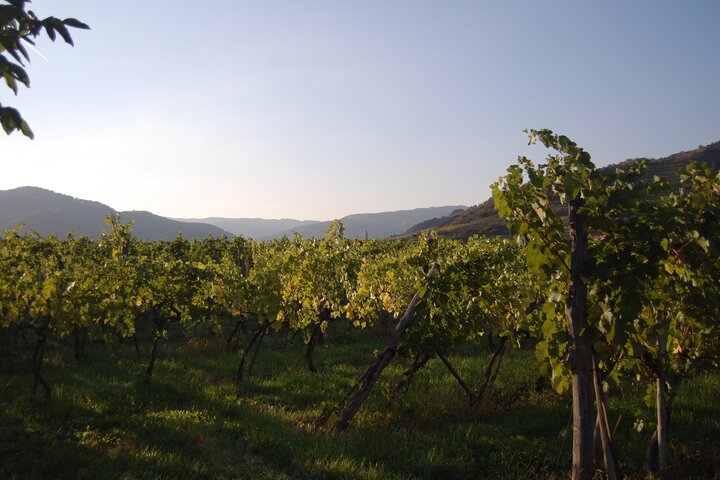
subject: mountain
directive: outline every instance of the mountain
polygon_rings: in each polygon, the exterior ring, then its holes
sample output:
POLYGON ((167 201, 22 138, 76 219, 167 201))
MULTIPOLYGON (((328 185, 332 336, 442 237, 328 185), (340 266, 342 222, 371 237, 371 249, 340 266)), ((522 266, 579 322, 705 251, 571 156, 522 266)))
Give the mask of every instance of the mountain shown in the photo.
POLYGON ((126 211, 119 212, 123 221, 134 220, 133 234, 139 238, 150 240, 173 240, 179 232, 186 240, 193 240, 206 238, 209 236, 217 237, 222 236, 232 237, 234 235, 214 225, 203 223, 194 223, 178 221, 164 217, 145 211, 126 211))
POLYGON ((98 238, 108 227, 103 220, 111 213, 120 213, 123 222, 134 221, 133 233, 136 237, 147 240, 173 240, 179 232, 188 240, 204 238, 208 236, 232 235, 218 227, 208 224, 180 222, 156 215, 149 212, 139 211, 118 212, 108 206, 98 202, 79 199, 37 187, 22 187, 10 190, 0 191, 0 230, 13 228, 22 223, 26 229, 35 231, 44 236, 52 233, 63 238, 69 231, 78 236, 85 235, 92 238, 98 238))
MULTIPOLYGON (((420 231, 428 229, 436 230, 439 235, 451 238, 461 238, 465 239, 474 234, 489 236, 507 235, 508 231, 503 220, 499 218, 494 208, 494 203, 492 197, 482 203, 433 221, 420 223, 415 225, 402 234, 403 238, 417 235, 420 231)), ((715 170, 720 170, 720 141, 705 146, 701 146, 694 150, 677 153, 661 159, 642 159, 647 161, 646 178, 651 178, 656 175, 668 181, 673 189, 678 187, 679 181, 676 174, 683 167, 693 161, 705 163, 715 170)), ((615 168, 624 166, 641 159, 629 159, 619 164, 602 167, 600 171, 612 172, 615 168)))
MULTIPOLYGON (((119 212, 100 202, 79 199, 37 187, 22 187, 0 192, 0 230, 10 229, 21 223, 28 230, 33 230, 44 236, 52 233, 63 238, 69 231, 78 236, 83 235, 96 239, 109 228, 104 221, 109 213, 119 213, 124 223, 133 220, 133 235, 144 240, 173 240, 179 232, 188 240, 204 238, 208 236, 239 235, 260 240, 280 237, 286 235, 290 236, 296 231, 306 237, 322 237, 331 222, 305 221, 291 219, 227 218, 216 217, 203 219, 170 219, 145 211, 131 211, 119 212)), ((464 206, 447 206, 378 213, 349 215, 341 219, 346 228, 345 235, 350 238, 364 238, 366 230, 370 238, 383 238, 399 234, 411 226, 434 217, 444 217, 454 211, 464 209, 464 206)))
MULTIPOLYGON (((345 227, 345 237, 350 238, 364 238, 367 232, 368 238, 385 238, 401 234, 412 226, 430 219, 447 216, 453 212, 465 209, 465 206, 444 206, 438 207, 421 208, 388 212, 356 214, 346 216, 339 219, 345 227)), ((290 235, 294 232, 300 233, 304 237, 323 237, 332 221, 324 221, 308 225, 304 225, 293 228, 281 234, 290 235)))
MULTIPOLYGON (((463 210, 465 206, 443 206, 388 212, 357 214, 349 215, 339 219, 345 227, 345 236, 349 238, 364 238, 367 230, 368 238, 386 238, 403 233, 406 229, 419 222, 432 221, 427 219, 444 218, 453 212, 463 210)), ((256 218, 234 218, 211 217, 200 219, 177 219, 184 221, 193 222, 200 221, 220 227, 234 234, 258 240, 265 240, 287 236, 291 236, 296 232, 305 237, 322 237, 330 226, 331 221, 323 221, 284 219, 277 220, 256 218)))
POLYGON ((320 223, 319 221, 310 220, 280 219, 244 218, 209 217, 200 219, 188 218, 189 219, 177 218, 176 220, 187 222, 200 222, 214 225, 235 235, 241 235, 244 237, 259 240, 264 240, 273 238, 277 236, 281 236, 282 232, 290 231, 300 227, 320 223))

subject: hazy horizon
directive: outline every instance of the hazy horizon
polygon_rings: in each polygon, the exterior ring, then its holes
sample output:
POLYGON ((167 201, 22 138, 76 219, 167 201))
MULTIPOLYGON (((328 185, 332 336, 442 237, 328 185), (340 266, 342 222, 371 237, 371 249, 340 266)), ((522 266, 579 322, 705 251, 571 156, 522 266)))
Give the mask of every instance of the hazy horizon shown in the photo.
POLYGON ((21 185, 21 186, 5 189, 0 189, 0 192, 26 188, 39 189, 70 197, 79 200, 101 203, 114 210, 120 212, 147 212, 162 216, 170 219, 182 221, 191 221, 195 222, 203 220, 213 219, 224 220, 262 220, 283 221, 288 220, 306 222, 315 222, 320 223, 357 215, 372 215, 384 213, 392 213, 398 211, 402 211, 425 210, 437 208, 467 208, 471 205, 441 205, 417 206, 412 208, 395 210, 353 212, 337 217, 318 219, 291 218, 289 217, 276 218, 251 216, 247 217, 224 217, 215 215, 211 215, 203 217, 169 217, 150 210, 146 208, 142 208, 130 210, 120 209, 112 205, 90 198, 77 197, 63 192, 50 189, 37 185, 21 185))
POLYGON ((720 66, 716 53, 720 32, 716 27, 720 4, 709 0, 687 3, 656 1, 582 3, 565 0, 540 5, 531 1, 438 3, 417 1, 347 3, 323 1, 275 2, 219 1, 201 10, 196 2, 111 2, 34 0, 30 7, 40 16, 75 17, 89 24, 92 31, 72 31, 75 48, 41 39, 36 47, 48 61, 31 51, 32 63, 26 66, 33 86, 14 96, 5 86, 0 91, 1 104, 18 108, 36 132, 34 142, 16 134, 0 139, 0 151, 6 167, 0 180, 2 191, 30 184, 75 197, 98 201, 118 210, 145 210, 171 218, 207 218, 330 219, 358 213, 413 209, 420 205, 475 205, 490 197, 489 187, 521 154, 542 162, 546 150, 528 146, 523 128, 550 128, 569 137, 588 150, 599 167, 637 157, 659 158, 720 140, 720 66))

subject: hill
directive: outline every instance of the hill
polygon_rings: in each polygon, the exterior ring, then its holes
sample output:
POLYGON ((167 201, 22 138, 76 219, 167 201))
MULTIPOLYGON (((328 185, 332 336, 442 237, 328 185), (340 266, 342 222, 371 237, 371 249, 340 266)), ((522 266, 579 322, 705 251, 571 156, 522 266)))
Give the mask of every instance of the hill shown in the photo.
MULTIPOLYGON (((345 227, 345 237, 363 239, 367 231, 368 238, 385 238, 398 235, 419 222, 432 222, 444 218, 453 212, 463 210, 466 206, 444 206, 375 213, 352 214, 339 219, 345 227)), ((332 221, 323 221, 284 219, 235 218, 210 217, 202 219, 177 219, 182 221, 195 222, 202 221, 222 228, 234 234, 259 240, 265 240, 287 236, 291 236, 296 232, 305 237, 323 237, 332 221)))
POLYGON ((133 233, 136 237, 147 240, 173 240, 179 232, 188 240, 204 238, 208 236, 232 235, 216 226, 207 224, 180 222, 156 215, 149 212, 139 211, 118 212, 106 205, 99 202, 79 199, 37 187, 22 187, 10 190, 0 191, 0 230, 11 229, 21 223, 28 230, 33 230, 44 236, 52 234, 62 237, 71 232, 78 236, 84 235, 93 238, 98 238, 109 227, 103 222, 109 213, 120 213, 123 222, 134 220, 133 233))
MULTIPOLYGON (((345 227, 345 237, 350 238, 364 238, 367 232, 368 238, 386 238, 401 234, 414 225, 423 222, 449 215, 453 212, 463 210, 465 206, 444 206, 438 207, 421 208, 388 212, 355 214, 346 216, 339 219, 345 227)), ((283 232, 279 235, 290 235, 294 232, 300 233, 304 237, 323 237, 332 221, 324 221, 312 224, 299 226, 283 232)))
MULTIPOLYGON (((499 218, 494 208, 493 198, 490 198, 482 203, 454 213, 443 218, 415 225, 402 234, 403 238, 416 235, 423 230, 432 229, 437 231, 439 235, 450 238, 467 238, 472 235, 476 234, 488 236, 507 235, 508 231, 503 220, 499 218)), ((677 153, 661 159, 645 159, 649 164, 645 175, 649 178, 656 175, 668 181, 672 187, 677 187, 679 183, 676 173, 684 166, 693 161, 705 163, 715 170, 720 170, 720 141, 705 146, 701 146, 694 150, 677 153)), ((615 168, 624 166, 641 159, 630 159, 617 164, 604 167, 599 170, 603 171, 612 172, 615 168)))

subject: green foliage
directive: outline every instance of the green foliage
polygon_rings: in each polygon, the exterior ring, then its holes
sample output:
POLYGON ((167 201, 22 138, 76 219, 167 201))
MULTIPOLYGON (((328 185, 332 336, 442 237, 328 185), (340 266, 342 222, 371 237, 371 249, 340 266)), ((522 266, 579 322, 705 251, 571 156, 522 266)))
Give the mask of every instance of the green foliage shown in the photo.
MULTIPOLYGON (((33 11, 26 9, 26 1, 18 0, 4 0, 4 4, 0 4, 0 75, 8 87, 16 96, 18 92, 18 82, 30 88, 30 79, 25 69, 25 62, 31 61, 26 47, 35 45, 34 40, 44 31, 53 42, 58 35, 68 44, 73 45, 73 41, 68 28, 90 29, 87 25, 73 18, 68 18, 63 20, 53 17, 39 19, 33 11)), ((7 134, 18 131, 30 138, 35 137, 28 124, 22 117, 19 111, 0 102, 0 124, 7 134)))
MULTIPOLYGON (((539 288, 547 293, 545 302, 530 316, 529 329, 538 340, 536 356, 555 389, 561 393, 569 388, 572 373, 574 396, 583 372, 596 371, 606 387, 619 386, 627 379, 647 380, 645 403, 658 402, 658 424, 670 422, 661 405, 672 402, 681 379, 697 369, 717 368, 720 357, 720 344, 717 319, 720 290, 718 263, 720 176, 707 167, 692 163, 679 173, 679 190, 670 192, 669 182, 644 176, 645 162, 635 162, 606 175, 596 170, 588 154, 565 137, 546 130, 530 130, 530 144, 539 140, 552 151, 545 164, 537 165, 523 156, 493 188, 495 206, 523 247, 528 264, 540 277, 539 288), (580 356, 572 353, 590 349, 592 358, 589 365, 574 363, 580 356), (568 204, 569 220, 563 217, 555 205, 568 204), (586 260, 577 261, 581 253, 586 260)), ((574 412, 587 412, 587 408, 579 409, 579 394, 573 400, 574 412)))
POLYGON ((335 220, 330 226, 322 239, 301 240, 297 236, 287 254, 292 267, 283 274, 282 305, 277 317, 278 321, 285 322, 293 330, 301 330, 316 324, 320 325, 323 332, 327 329, 328 322, 344 317, 349 289, 354 287, 357 267, 360 265, 356 258, 359 242, 345 239, 343 235, 344 228, 341 222, 335 220))
POLYGON ((523 246, 530 267, 543 276, 547 299, 542 308, 536 310, 531 327, 541 340, 537 350, 539 358, 545 358, 544 369, 552 375, 553 383, 560 391, 568 386, 566 381, 556 380, 557 372, 567 373, 567 368, 558 368, 567 358, 567 333, 563 327, 563 306, 568 286, 570 240, 566 233, 566 218, 551 205, 555 202, 565 203, 574 198, 582 201, 581 213, 588 219, 591 263, 583 277, 589 286, 588 325, 585 334, 593 342, 597 356, 609 376, 614 367, 630 372, 629 364, 642 355, 655 354, 659 326, 650 311, 666 311, 675 321, 685 325, 669 331, 663 328, 663 335, 668 335, 668 352, 687 352, 690 323, 700 321, 692 330, 708 332, 701 345, 716 345, 712 340, 715 331, 711 319, 717 316, 717 247, 718 177, 705 166, 691 164, 680 173, 681 186, 678 192, 668 192, 668 184, 656 178, 644 179, 645 162, 639 162, 617 169, 612 175, 600 175, 590 160, 589 155, 565 137, 542 130, 529 132, 531 143, 538 140, 558 153, 548 156, 547 163, 537 167, 523 156, 493 188, 497 208, 523 246), (695 321, 681 311, 693 308, 695 321))

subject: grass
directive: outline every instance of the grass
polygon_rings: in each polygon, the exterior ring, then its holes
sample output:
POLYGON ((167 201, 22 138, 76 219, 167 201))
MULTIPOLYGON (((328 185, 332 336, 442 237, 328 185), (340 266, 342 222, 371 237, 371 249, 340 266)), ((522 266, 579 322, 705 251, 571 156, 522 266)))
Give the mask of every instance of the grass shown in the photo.
MULTIPOLYGON (((240 356, 222 352, 220 341, 191 345, 179 340, 163 344, 153 381, 142 384, 142 365, 135 360, 132 347, 90 346, 88 361, 74 361, 71 348, 57 343, 50 349, 44 371, 53 391, 51 402, 30 402, 29 352, 18 354, 11 338, 1 336, 0 371, 0 479, 91 479, 388 479, 565 478, 570 467, 570 399, 550 391, 535 392, 537 370, 532 350, 512 350, 507 353, 496 386, 480 407, 470 411, 463 393, 439 360, 432 360, 417 376, 409 390, 398 397, 390 409, 386 408, 387 395, 409 361, 399 358, 386 371, 348 432, 341 434, 311 428, 324 407, 337 401, 372 361, 373 351, 383 346, 382 338, 352 338, 344 345, 336 338, 316 350, 317 375, 305 371, 301 342, 284 347, 284 338, 270 337, 264 343, 253 374, 238 390, 232 378, 240 356)), ((671 435, 673 474, 678 478, 717 478, 720 461, 720 412, 720 375, 712 372, 687 380, 677 397, 671 435)), ((622 415, 617 435, 624 474, 641 478, 640 467, 649 432, 634 430, 635 417, 651 418, 653 412, 642 406, 641 392, 630 391, 614 396, 610 406, 613 420, 622 415)), ((469 348, 450 357, 454 365, 468 381, 479 382, 487 359, 487 353, 469 348)))

